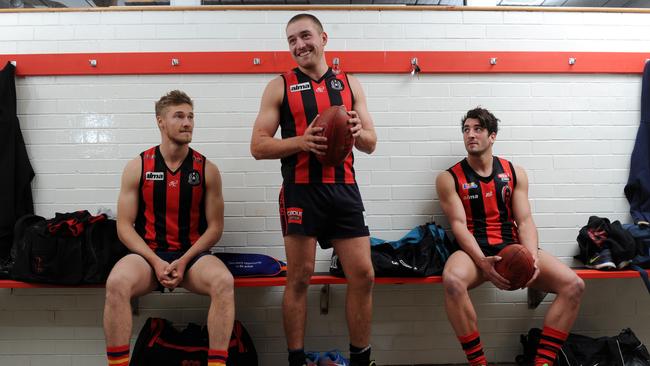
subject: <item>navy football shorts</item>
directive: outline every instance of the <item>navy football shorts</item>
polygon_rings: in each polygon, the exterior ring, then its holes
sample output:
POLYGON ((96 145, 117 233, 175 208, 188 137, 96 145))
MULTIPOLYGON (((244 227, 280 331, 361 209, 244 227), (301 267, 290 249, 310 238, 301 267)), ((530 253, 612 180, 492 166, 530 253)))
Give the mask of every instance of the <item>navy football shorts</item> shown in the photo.
POLYGON ((329 184, 318 183, 308 184, 301 184, 285 183, 280 191, 279 198, 280 219, 284 236, 295 234, 312 237, 316 237, 321 247, 325 249, 332 247, 331 241, 335 239, 343 239, 369 236, 369 230, 365 223, 364 208, 357 184, 345 184, 341 183, 329 184))

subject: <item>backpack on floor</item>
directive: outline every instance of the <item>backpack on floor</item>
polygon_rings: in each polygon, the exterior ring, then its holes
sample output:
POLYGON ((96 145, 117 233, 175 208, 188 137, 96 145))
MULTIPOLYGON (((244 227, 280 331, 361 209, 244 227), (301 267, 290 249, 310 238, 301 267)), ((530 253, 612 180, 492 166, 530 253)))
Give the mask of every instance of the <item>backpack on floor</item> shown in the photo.
MULTIPOLYGON (((148 318, 139 334, 131 356, 130 366, 168 365, 173 366, 207 366, 208 334, 207 328, 190 322, 184 330, 177 330, 169 320, 159 318, 148 318)), ((228 357, 227 366, 258 366, 258 361, 256 351, 250 336, 241 323, 236 320, 234 324, 228 350, 228 357)))
MULTIPOLYGON (((555 362, 555 366, 650 366, 650 355, 644 345, 640 342, 631 329, 627 328, 621 331, 619 335, 612 337, 606 337, 594 338, 578 334, 570 333, 557 356, 555 362)), ((524 349, 524 353, 516 357, 516 364, 522 366, 533 366, 535 357, 541 334, 541 330, 537 328, 531 328, 527 335, 521 335, 520 340, 524 349)))

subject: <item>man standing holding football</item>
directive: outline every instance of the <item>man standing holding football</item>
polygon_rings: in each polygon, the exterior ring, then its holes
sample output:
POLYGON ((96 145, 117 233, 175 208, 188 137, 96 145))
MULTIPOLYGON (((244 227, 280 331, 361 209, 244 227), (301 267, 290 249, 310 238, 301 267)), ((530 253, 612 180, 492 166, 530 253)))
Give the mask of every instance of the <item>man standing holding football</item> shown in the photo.
POLYGON ((335 72, 327 65, 324 53, 328 38, 319 20, 311 14, 297 14, 286 25, 286 34, 291 54, 298 67, 279 76, 269 82, 263 94, 260 109, 253 130, 251 141, 251 153, 257 159, 281 159, 283 183, 279 196, 280 216, 285 245, 287 264, 287 281, 283 302, 284 327, 287 340, 290 366, 312 365, 304 353, 304 338, 306 321, 307 291, 315 263, 316 241, 324 248, 333 247, 341 260, 348 282, 346 310, 350 341, 351 366, 368 366, 374 364, 370 359, 370 331, 374 274, 370 256, 369 232, 364 219, 364 208, 355 177, 352 152, 339 166, 323 166, 315 156, 325 154, 327 139, 317 134, 323 129, 312 124, 324 110, 333 105, 344 105, 350 117, 348 121, 357 149, 369 154, 375 150, 377 140, 372 120, 368 112, 364 93, 358 80, 349 74, 335 72), (277 128, 281 127, 282 139, 274 138, 277 128))

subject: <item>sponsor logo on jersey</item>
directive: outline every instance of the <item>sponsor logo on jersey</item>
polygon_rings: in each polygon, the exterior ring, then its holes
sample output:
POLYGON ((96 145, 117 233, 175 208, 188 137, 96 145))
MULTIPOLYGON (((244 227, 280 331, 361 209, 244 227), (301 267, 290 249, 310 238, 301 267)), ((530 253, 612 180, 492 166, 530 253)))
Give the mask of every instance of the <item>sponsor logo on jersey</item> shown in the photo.
POLYGON ((315 89, 316 92, 321 93, 325 92, 326 90, 325 86, 322 85, 315 89))
POLYGON ((331 78, 329 81, 329 87, 333 90, 337 91, 341 91, 344 89, 344 85, 342 81, 336 78, 331 78))
POLYGON ((162 172, 152 172, 150 171, 145 173, 145 180, 160 181, 164 180, 165 176, 166 175, 162 172))
POLYGON ((465 195, 463 196, 463 200, 469 200, 478 199, 480 196, 477 194, 474 194, 470 195, 465 195))
POLYGON ((486 193, 485 196, 487 198, 492 197, 494 193, 492 192, 494 191, 490 191, 486 193))
POLYGON ((303 210, 302 208, 294 207, 290 207, 286 209, 287 222, 290 223, 302 225, 303 210))
POLYGON ((201 180, 199 172, 195 170, 193 170, 189 173, 188 178, 188 183, 193 186, 199 185, 201 182, 201 180))
POLYGON ((294 84, 290 86, 290 91, 293 92, 298 92, 311 89, 311 85, 310 82, 303 82, 305 83, 294 84))
POLYGON ((178 180, 172 180, 168 182, 168 186, 171 188, 177 188, 179 184, 178 180))
POLYGON ((474 182, 470 182, 468 183, 463 183, 462 188, 466 190, 470 189, 474 189, 478 188, 478 185, 474 182))
POLYGON ((496 176, 500 179, 502 180, 500 181, 506 182, 510 181, 510 178, 507 173, 501 173, 496 176))

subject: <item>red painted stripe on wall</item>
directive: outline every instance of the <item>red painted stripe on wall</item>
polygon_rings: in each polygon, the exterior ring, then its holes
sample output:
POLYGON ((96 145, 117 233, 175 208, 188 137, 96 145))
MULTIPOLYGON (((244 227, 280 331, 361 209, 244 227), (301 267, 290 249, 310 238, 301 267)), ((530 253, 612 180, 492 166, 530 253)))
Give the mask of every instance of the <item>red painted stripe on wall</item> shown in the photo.
MULTIPOLYGON (((522 52, 424 51, 328 51, 326 55, 330 65, 334 57, 339 58, 342 71, 357 73, 410 73, 411 61, 415 57, 421 73, 624 73, 642 73, 645 62, 650 58, 650 53, 600 52, 522 52), (568 61, 572 58, 576 61, 573 65, 568 61)), ((24 76, 68 75, 132 75, 155 74, 242 74, 281 73, 296 66, 288 51, 247 51, 243 52, 173 52, 127 53, 35 54, 0 55, 0 66, 9 61, 17 61, 17 75, 24 76), (257 58, 260 64, 254 63, 257 58)))

